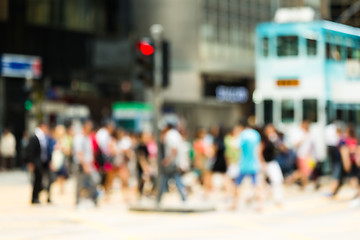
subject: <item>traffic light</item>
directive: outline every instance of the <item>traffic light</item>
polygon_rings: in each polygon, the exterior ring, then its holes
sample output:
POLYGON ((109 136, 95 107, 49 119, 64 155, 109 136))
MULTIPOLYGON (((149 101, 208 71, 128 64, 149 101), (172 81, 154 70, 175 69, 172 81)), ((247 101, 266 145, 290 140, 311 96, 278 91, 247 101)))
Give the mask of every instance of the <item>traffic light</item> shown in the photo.
MULTIPOLYGON (((144 38, 137 41, 135 46, 136 52, 136 74, 137 78, 143 82, 145 86, 152 87, 154 84, 154 78, 155 60, 154 56, 156 51, 155 46, 153 42, 150 38, 144 38)), ((161 70, 161 87, 165 88, 169 85, 170 79, 169 74, 170 76, 170 45, 168 41, 162 41, 162 57, 161 55, 162 60, 161 65, 162 63, 161 70)))
POLYGON ((26 111, 30 111, 33 105, 33 102, 29 99, 27 99, 24 104, 24 107, 26 111))
POLYGON ((144 85, 149 87, 153 86, 154 80, 154 54, 155 48, 153 43, 151 39, 147 38, 144 38, 137 41, 135 46, 136 50, 136 74, 138 78, 142 81, 144 85))
POLYGON ((24 109, 27 111, 30 111, 32 109, 33 105, 33 101, 31 93, 32 90, 31 87, 29 87, 25 85, 23 89, 22 96, 22 101, 24 105, 24 109))

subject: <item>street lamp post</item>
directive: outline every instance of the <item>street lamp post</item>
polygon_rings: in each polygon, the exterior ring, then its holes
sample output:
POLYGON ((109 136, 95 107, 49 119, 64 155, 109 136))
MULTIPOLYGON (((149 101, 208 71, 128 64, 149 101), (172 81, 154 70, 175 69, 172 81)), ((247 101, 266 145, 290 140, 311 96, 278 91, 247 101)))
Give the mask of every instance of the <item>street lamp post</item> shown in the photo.
POLYGON ((161 95, 161 86, 162 78, 161 80, 162 64, 162 40, 163 28, 160 24, 155 24, 150 27, 150 29, 151 35, 154 40, 155 51, 154 52, 154 76, 153 93, 152 91, 153 95, 154 119, 154 126, 153 124, 155 137, 158 143, 160 142, 160 135, 158 129, 158 125, 161 115, 162 98, 161 95))
POLYGON ((158 152, 157 156, 158 170, 157 185, 159 190, 160 185, 161 173, 161 165, 160 142, 160 137, 159 126, 158 124, 161 118, 161 108, 163 101, 161 94, 162 70, 162 49, 163 27, 159 24, 155 24, 150 27, 150 32, 152 37, 154 41, 155 48, 154 57, 154 79, 153 90, 153 96, 152 100, 153 100, 154 113, 153 126, 155 138, 158 146, 158 152))

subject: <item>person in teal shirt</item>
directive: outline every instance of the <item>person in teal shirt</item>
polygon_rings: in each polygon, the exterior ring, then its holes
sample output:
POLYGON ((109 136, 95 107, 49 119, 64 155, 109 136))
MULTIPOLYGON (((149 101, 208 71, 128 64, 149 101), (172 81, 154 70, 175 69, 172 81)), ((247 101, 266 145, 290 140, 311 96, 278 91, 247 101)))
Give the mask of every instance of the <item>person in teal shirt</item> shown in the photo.
POLYGON ((258 183, 257 176, 260 170, 260 151, 261 137, 259 133, 255 130, 249 127, 246 121, 239 121, 238 127, 240 130, 239 138, 238 140, 239 144, 238 144, 240 152, 239 165, 240 172, 238 177, 234 180, 237 187, 235 191, 234 198, 234 202, 232 208, 235 209, 237 208, 238 197, 239 195, 239 190, 238 186, 240 186, 242 182, 245 177, 250 177, 255 190, 255 197, 257 200, 259 195, 258 192, 258 183))

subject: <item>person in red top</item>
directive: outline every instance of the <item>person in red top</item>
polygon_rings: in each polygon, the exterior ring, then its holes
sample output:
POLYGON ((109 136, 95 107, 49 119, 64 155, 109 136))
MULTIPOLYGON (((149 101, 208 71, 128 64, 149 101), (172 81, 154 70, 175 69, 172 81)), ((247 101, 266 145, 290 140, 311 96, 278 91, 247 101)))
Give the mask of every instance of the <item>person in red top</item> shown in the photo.
POLYGON ((356 152, 358 144, 356 133, 354 126, 350 123, 346 128, 344 137, 340 142, 340 152, 344 169, 346 173, 348 173, 351 178, 352 178, 354 182, 359 175, 359 169, 356 164, 356 152))
POLYGON ((346 176, 350 176, 352 185, 358 185, 360 177, 360 169, 356 163, 358 144, 358 142, 355 129, 353 125, 349 124, 345 129, 344 133, 341 139, 338 147, 340 154, 342 162, 342 171, 330 194, 331 197, 335 197, 341 187, 344 183, 346 176))
POLYGON ((92 147, 95 161, 94 163, 97 170, 100 171, 102 166, 101 167, 101 163, 98 160, 98 156, 100 152, 99 150, 99 146, 96 139, 96 133, 98 130, 97 128, 93 128, 95 129, 91 132, 90 137, 92 143, 92 147))
POLYGON ((205 145, 204 139, 206 135, 206 129, 202 128, 199 128, 196 133, 196 138, 193 144, 194 156, 194 160, 193 164, 196 172, 201 180, 202 183, 205 189, 205 190, 209 191, 211 187, 211 174, 209 166, 208 160, 210 156, 210 150, 206 144, 205 145))

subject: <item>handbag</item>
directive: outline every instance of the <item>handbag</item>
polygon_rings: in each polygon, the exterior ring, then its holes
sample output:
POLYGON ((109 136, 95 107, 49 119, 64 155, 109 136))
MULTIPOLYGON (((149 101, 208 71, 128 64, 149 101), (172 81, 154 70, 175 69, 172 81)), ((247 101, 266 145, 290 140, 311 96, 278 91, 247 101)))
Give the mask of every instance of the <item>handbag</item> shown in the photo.
POLYGON ((63 152, 60 150, 54 150, 52 154, 51 163, 52 167, 55 172, 60 170, 63 165, 65 160, 65 156, 63 152))
POLYGON ((175 161, 172 161, 169 165, 165 166, 163 166, 163 172, 168 175, 172 175, 176 173, 178 170, 178 169, 177 165, 175 161))
POLYGON ((309 157, 307 160, 307 163, 310 169, 314 169, 316 165, 316 161, 313 157, 309 157))
POLYGON ((232 163, 234 164, 230 164, 227 170, 227 176, 231 178, 232 179, 234 179, 239 176, 240 172, 239 164, 237 163, 232 163))

